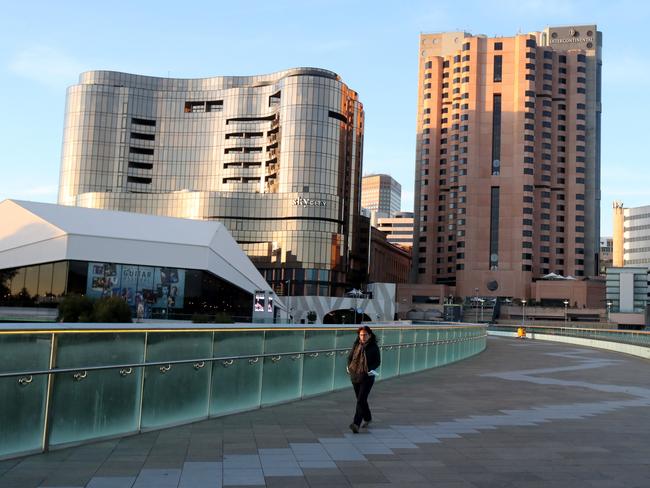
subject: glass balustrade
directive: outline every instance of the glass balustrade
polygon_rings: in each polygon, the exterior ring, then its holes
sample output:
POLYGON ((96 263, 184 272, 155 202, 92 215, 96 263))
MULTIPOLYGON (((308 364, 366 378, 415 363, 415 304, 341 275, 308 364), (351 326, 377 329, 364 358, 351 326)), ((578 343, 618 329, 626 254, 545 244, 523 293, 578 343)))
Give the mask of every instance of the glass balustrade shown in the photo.
MULTIPOLYGON (((145 329, 130 325, 128 329, 26 330, 17 324, 13 330, 5 324, 0 339, 0 459, 88 441, 176 425, 280 403, 350 387, 346 366, 348 353, 356 337, 356 327, 201 328, 168 330, 145 329)), ((374 327, 382 357, 379 381, 460 360, 481 352, 486 347, 484 326, 395 325, 374 327)))

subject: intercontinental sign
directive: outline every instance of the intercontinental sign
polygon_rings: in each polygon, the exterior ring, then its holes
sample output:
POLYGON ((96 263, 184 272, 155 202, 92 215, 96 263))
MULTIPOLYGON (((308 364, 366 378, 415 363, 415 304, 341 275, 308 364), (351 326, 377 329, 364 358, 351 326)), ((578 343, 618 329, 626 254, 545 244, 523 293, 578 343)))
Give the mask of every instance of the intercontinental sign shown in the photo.
POLYGON ((593 42, 593 37, 584 37, 580 38, 576 37, 570 37, 572 38, 560 39, 551 39, 550 42, 552 44, 576 43, 586 43, 593 42))
POLYGON ((568 35, 568 37, 558 38, 560 34, 556 31, 552 32, 551 35, 550 44, 587 44, 588 49, 593 45, 594 39, 594 35, 595 28, 587 27, 586 35, 582 35, 582 33, 575 28, 571 28, 563 35, 568 35))

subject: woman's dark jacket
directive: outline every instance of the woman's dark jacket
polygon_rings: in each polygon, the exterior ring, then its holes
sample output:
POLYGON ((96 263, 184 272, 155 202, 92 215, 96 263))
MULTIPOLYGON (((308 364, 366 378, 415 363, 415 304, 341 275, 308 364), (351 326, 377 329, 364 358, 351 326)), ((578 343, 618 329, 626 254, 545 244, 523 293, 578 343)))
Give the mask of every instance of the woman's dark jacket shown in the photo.
MULTIPOLYGON (((367 367, 368 371, 372 370, 376 370, 380 366, 381 360, 380 355, 380 351, 373 333, 368 340, 365 346, 365 352, 367 367)), ((359 343, 359 339, 358 336, 349 353, 347 359, 347 363, 349 367, 354 351, 359 343)))

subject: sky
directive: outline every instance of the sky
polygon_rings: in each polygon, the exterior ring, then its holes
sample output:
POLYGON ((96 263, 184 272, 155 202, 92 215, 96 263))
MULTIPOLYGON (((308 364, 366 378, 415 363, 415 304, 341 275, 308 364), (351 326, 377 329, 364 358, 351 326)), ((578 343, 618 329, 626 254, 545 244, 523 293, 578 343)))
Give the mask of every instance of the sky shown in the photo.
POLYGON ((602 201, 601 235, 612 235, 612 200, 622 200, 626 206, 650 205, 650 165, 647 116, 650 109, 650 56, 645 33, 650 22, 650 4, 634 1, 507 0, 421 1, 288 0, 233 2, 205 1, 51 1, 11 2, 0 2, 0 200, 11 198, 56 203, 66 88, 76 83, 82 71, 104 69, 156 76, 185 78, 269 73, 297 66, 316 66, 337 72, 348 86, 358 92, 365 109, 364 173, 389 173, 402 184, 402 210, 412 210, 415 151, 419 33, 461 30, 489 36, 505 36, 541 30, 546 26, 596 24, 603 33, 602 201))

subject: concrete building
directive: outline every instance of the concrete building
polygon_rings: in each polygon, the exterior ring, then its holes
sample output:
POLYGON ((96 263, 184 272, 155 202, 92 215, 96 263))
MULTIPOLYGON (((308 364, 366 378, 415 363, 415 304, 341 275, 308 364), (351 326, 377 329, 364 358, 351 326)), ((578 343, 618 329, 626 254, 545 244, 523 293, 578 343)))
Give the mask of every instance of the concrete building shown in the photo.
POLYGON ((625 208, 622 202, 616 201, 614 204, 614 216, 613 257, 613 266, 618 267, 626 266, 639 267, 644 266, 650 269, 650 206, 645 206, 625 208))
POLYGON ((648 267, 613 267, 607 269, 606 286, 606 293, 609 321, 626 327, 643 328, 648 322, 647 312, 648 308, 648 267))
POLYGON ((217 77, 198 79, 160 78, 106 71, 83 72, 77 85, 68 88, 58 202, 62 204, 195 219, 216 220, 223 223, 273 288, 284 294, 328 296, 341 294, 353 287, 359 287, 368 266, 358 248, 364 115, 357 93, 347 87, 336 73, 316 68, 297 68, 266 75, 217 77))
POLYGON ((146 318, 170 318, 190 320, 194 313, 207 314, 226 313, 236 321, 269 320, 278 315, 282 303, 223 225, 219 223, 100 210, 21 201, 6 200, 0 203, 0 296, 0 306, 54 307, 64 294, 80 294, 95 298, 118 295, 131 306, 135 315, 136 308, 142 303, 146 318))
POLYGON ((369 282, 390 283, 407 283, 409 280, 411 265, 411 257, 410 252, 390 242, 385 233, 374 227, 371 227, 371 237, 369 261, 369 282))
MULTIPOLYGON (((362 180, 361 207, 370 210, 373 216, 380 217, 391 217, 401 210, 401 185, 389 175, 385 174, 365 175, 362 180)), ((376 225, 375 220, 372 225, 376 225)))
POLYGON ((599 261, 600 267, 599 276, 606 276, 606 269, 613 266, 613 237, 601 237, 600 242, 600 257, 599 261))
POLYGON ((377 218, 377 228, 387 235, 388 242, 409 251, 413 248, 413 234, 414 220, 412 212, 398 212, 392 217, 377 218))
POLYGON ((530 297, 532 280, 553 272, 580 277, 598 274, 599 242, 600 148, 600 85, 602 36, 595 25, 564 27, 550 27, 541 32, 493 38, 461 32, 420 35, 415 196, 415 229, 413 257, 413 278, 415 282, 454 285, 458 296, 469 297, 479 288, 479 296, 530 297))

